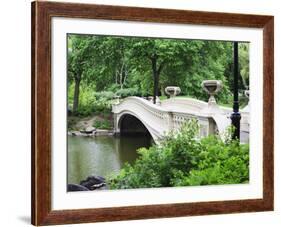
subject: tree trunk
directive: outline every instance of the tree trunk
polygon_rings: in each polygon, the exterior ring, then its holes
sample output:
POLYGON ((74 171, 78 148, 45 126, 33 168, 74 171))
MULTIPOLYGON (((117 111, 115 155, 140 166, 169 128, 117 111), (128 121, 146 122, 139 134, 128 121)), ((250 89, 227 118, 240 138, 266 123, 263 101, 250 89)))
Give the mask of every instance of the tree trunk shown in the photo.
POLYGON ((154 83, 153 96, 153 101, 154 105, 156 102, 156 98, 159 94, 159 86, 160 74, 163 68, 164 68, 165 62, 164 60, 160 63, 158 69, 157 66, 157 55, 154 55, 154 56, 150 58, 152 63, 152 67, 154 83))
POLYGON ((78 79, 75 79, 75 82, 74 95, 73 111, 74 115, 77 112, 79 104, 79 100, 80 86, 80 81, 82 80, 78 79))
POLYGON ((152 65, 153 77, 154 81, 153 96, 153 102, 155 105, 156 101, 156 97, 158 96, 158 92, 159 78, 159 73, 157 69, 157 59, 158 58, 154 57, 152 58, 151 59, 152 65))

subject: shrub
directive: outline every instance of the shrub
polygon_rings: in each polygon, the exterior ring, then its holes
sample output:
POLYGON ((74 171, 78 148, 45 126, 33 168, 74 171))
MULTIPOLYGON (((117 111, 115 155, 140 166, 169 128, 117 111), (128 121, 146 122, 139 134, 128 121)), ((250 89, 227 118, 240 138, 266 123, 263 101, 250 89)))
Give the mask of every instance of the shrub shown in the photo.
POLYGON ((160 145, 154 145, 148 149, 142 148, 138 150, 140 156, 133 165, 128 164, 116 175, 110 176, 109 181, 110 188, 114 189, 123 188, 137 188, 183 186, 198 185, 221 184, 225 184, 244 183, 248 181, 249 173, 248 164, 249 166, 249 146, 240 144, 238 141, 228 139, 224 140, 217 136, 211 136, 200 139, 198 137, 198 125, 196 121, 192 120, 185 123, 179 132, 170 133, 160 145))
POLYGON ((126 89, 121 89, 117 91, 116 90, 116 95, 121 96, 119 97, 123 98, 131 96, 141 96, 141 94, 138 89, 134 88, 124 88, 126 89))
POLYGON ((120 89, 120 85, 118 84, 114 84, 116 83, 112 84, 111 83, 110 88, 109 86, 107 90, 115 93, 116 91, 120 89))
POLYGON ((101 100, 105 101, 112 100, 114 97, 114 93, 111 91, 103 91, 99 92, 95 92, 94 95, 97 100, 101 100))
POLYGON ((202 150, 199 155, 197 164, 196 168, 192 169, 189 173, 185 175, 183 174, 181 178, 173 183, 177 186, 201 185, 222 184, 235 184, 248 182, 249 178, 249 144, 239 145, 239 141, 234 141, 228 144, 226 144, 213 136, 205 138, 201 140, 202 150))
POLYGON ((76 115, 83 116, 88 116, 93 114, 94 113, 100 114, 101 113, 110 113, 111 111, 111 106, 114 95, 114 93, 105 91, 101 92, 97 92, 83 91, 80 96, 80 102, 78 110, 76 114, 76 115))
POLYGON ((112 124, 109 120, 103 119, 105 120, 97 120, 93 123, 93 127, 100 129, 110 129, 112 128, 112 124))

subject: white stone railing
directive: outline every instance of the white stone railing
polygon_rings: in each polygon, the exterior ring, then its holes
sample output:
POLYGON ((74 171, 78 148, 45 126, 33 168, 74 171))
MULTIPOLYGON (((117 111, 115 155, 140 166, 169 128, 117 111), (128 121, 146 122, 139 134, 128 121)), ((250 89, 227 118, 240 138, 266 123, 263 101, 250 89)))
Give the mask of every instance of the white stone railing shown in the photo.
POLYGON ((124 114, 130 114, 138 118, 145 125, 152 135, 156 140, 164 136, 168 132, 172 130, 177 130, 181 127, 183 123, 189 119, 194 118, 198 119, 200 127, 200 136, 207 136, 210 132, 210 126, 209 128, 210 117, 205 114, 200 114, 199 110, 206 106, 204 104, 202 101, 202 107, 194 102, 194 108, 189 108, 188 110, 186 103, 182 103, 182 105, 176 102, 177 110, 174 105, 168 105, 169 102, 163 102, 160 106, 156 105, 149 101, 142 98, 136 97, 128 97, 122 101, 118 104, 113 105, 112 111, 115 115, 115 130, 119 132, 119 121, 124 114))
POLYGON ((182 111, 187 110, 190 112, 193 112, 198 113, 203 109, 207 107, 208 105, 207 103, 196 99, 188 98, 179 97, 175 98, 172 98, 161 101, 161 107, 166 108, 172 110, 178 110, 182 111))
MULTIPOLYGON (((119 122, 123 115, 130 114, 136 117, 144 124, 151 134, 155 141, 162 138, 166 133, 172 130, 178 130, 186 120, 194 118, 197 119, 200 127, 200 136, 204 137, 215 132, 222 133, 231 123, 230 117, 232 112, 231 108, 217 106, 209 106, 208 103, 199 100, 188 98, 172 98, 167 100, 161 101, 160 105, 156 105, 145 99, 138 97, 127 97, 118 104, 114 104, 112 108, 115 118, 115 131, 118 133, 120 129, 119 122)), ((241 110, 242 119, 241 120, 241 130, 245 132, 249 132, 249 111, 241 110)))

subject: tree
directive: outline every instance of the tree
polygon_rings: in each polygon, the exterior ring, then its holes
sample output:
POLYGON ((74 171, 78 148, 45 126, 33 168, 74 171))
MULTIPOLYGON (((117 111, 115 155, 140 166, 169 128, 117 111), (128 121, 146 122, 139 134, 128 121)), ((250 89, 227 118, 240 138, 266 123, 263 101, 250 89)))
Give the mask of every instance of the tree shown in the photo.
MULTIPOLYGON (((225 82, 225 78, 224 74, 225 66, 227 65, 225 60, 227 55, 227 48, 222 42, 214 41, 200 41, 180 40, 177 42, 182 42, 182 45, 187 47, 189 47, 182 51, 186 52, 183 54, 179 54, 177 58, 167 64, 163 71, 164 76, 162 76, 160 82, 162 87, 170 85, 180 86, 182 91, 181 95, 185 95, 193 97, 200 99, 204 99, 208 97, 207 96, 201 87, 202 80, 213 79, 217 79, 221 80, 225 82)), ((224 83, 225 87, 224 91, 228 91, 226 83, 224 83)))
MULTIPOLYGON (((239 58, 239 67, 238 84, 239 90, 243 90, 248 88, 249 84, 249 43, 245 43, 239 42, 238 46, 239 58)), ((228 54, 228 63, 225 69, 225 74, 227 79, 227 83, 230 88, 233 88, 234 84, 233 83, 233 66, 234 68, 233 59, 233 48, 231 48, 231 53, 228 54)))
POLYGON ((215 41, 191 40, 159 39, 133 38, 132 57, 136 59, 137 67, 152 72, 153 82, 153 89, 154 103, 160 88, 163 93, 164 87, 170 85, 180 86, 183 95, 187 95, 202 99, 207 97, 201 86, 202 81, 208 79, 218 79, 223 81, 224 85, 223 92, 219 95, 224 101, 229 94, 229 88, 226 75, 230 73, 226 69, 231 59, 231 46, 229 42, 215 41), (150 65, 150 69, 146 67, 150 65))
POLYGON ((239 43, 239 59, 240 73, 243 83, 244 87, 247 88, 248 88, 249 84, 249 43, 239 43))
MULTIPOLYGON (((211 79, 222 80, 223 84, 223 89, 217 96, 219 102, 228 103, 233 83, 233 75, 232 70, 233 66, 232 47, 232 43, 223 41, 191 40, 187 40, 159 38, 122 37, 93 35, 69 35, 68 40, 68 75, 71 91, 74 95, 73 100, 73 109, 75 113, 78 109, 79 101, 80 87, 84 87, 83 93, 90 92, 86 96, 94 100, 95 92, 109 91, 115 93, 124 90, 123 94, 140 95, 145 96, 154 94, 154 103, 160 91, 163 96, 165 86, 179 86, 182 92, 181 95, 188 96, 203 100, 207 100, 207 94, 202 90, 201 85, 203 80, 211 79)), ((249 59, 248 55, 249 49, 248 44, 239 44, 240 62, 240 81, 239 88, 242 89, 248 84, 249 72, 249 59)))
POLYGON ((93 39, 89 36, 73 35, 69 35, 68 38, 68 77, 69 79, 74 81, 75 85, 74 91, 73 112, 76 113, 79 105, 79 100, 80 86, 83 76, 88 69, 90 68, 92 64, 91 59, 91 54, 92 46, 91 39, 93 39))
POLYGON ((111 81, 111 84, 114 84, 118 89, 123 89, 125 85, 131 70, 130 63, 130 56, 129 58, 130 49, 129 42, 130 44, 130 39, 122 37, 109 37, 99 36, 99 45, 97 53, 98 57, 96 58, 98 61, 99 67, 102 65, 106 67, 102 72, 101 76, 104 78, 105 74, 107 74, 107 82, 111 81))
POLYGON ((169 39, 159 39, 137 38, 133 38, 132 57, 136 58, 138 63, 143 67, 145 65, 150 64, 153 80, 153 98, 154 104, 156 101, 156 97, 159 93, 159 85, 160 75, 165 67, 170 66, 178 65, 179 64, 183 66, 184 64, 188 65, 188 63, 195 51, 198 46, 199 48, 202 44, 202 41, 188 41, 169 39))

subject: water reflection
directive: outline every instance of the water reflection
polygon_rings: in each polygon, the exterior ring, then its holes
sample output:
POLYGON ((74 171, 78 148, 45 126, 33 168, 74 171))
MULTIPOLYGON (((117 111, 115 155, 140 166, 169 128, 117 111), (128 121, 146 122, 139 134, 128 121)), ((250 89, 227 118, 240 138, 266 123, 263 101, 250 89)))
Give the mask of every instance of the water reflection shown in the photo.
POLYGON ((117 172, 123 167, 126 162, 133 163, 138 156, 136 150, 141 147, 149 147, 151 144, 151 138, 146 136, 127 136, 123 135, 120 137, 110 137, 108 136, 91 138, 93 137, 78 137, 68 136, 68 183, 80 183, 80 181, 86 178, 90 175, 96 175, 105 177, 112 173, 117 172))

